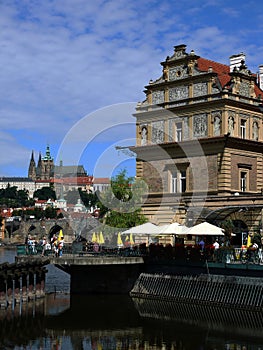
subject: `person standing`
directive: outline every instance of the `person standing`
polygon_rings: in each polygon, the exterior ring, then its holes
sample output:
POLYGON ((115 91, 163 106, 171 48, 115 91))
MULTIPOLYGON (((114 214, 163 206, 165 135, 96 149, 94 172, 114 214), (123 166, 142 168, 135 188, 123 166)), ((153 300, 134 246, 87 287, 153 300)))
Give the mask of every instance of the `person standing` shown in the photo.
POLYGON ((204 252, 205 248, 205 243, 203 238, 201 238, 200 242, 199 240, 199 245, 201 252, 204 252))
POLYGON ((218 240, 217 238, 213 244, 214 251, 213 256, 213 260, 216 261, 218 260, 218 256, 220 245, 218 241, 218 240))
POLYGON ((62 236, 61 236, 59 241, 58 244, 58 256, 61 257, 63 252, 64 241, 64 237, 62 236))

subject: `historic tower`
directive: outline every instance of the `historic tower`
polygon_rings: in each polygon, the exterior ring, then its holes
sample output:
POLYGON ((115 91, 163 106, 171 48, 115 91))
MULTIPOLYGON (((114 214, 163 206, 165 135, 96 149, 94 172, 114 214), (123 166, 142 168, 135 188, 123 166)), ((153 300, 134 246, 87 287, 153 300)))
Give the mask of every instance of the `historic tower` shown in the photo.
POLYGON ((44 157, 41 156, 41 152, 39 155, 38 164, 35 163, 33 151, 32 152, 28 173, 28 177, 35 181, 36 180, 49 180, 53 175, 54 165, 54 161, 50 154, 50 149, 48 145, 47 144, 46 152, 44 157))

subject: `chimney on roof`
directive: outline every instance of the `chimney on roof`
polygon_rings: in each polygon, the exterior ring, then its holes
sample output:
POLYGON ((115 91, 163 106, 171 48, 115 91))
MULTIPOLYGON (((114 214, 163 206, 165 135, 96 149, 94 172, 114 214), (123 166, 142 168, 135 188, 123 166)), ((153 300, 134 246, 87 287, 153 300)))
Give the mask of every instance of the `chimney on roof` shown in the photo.
POLYGON ((260 65, 259 68, 259 74, 258 81, 260 89, 263 90, 263 65, 260 65))
POLYGON ((230 56, 230 72, 234 72, 233 71, 236 66, 237 70, 241 65, 243 60, 244 62, 246 57, 245 54, 241 52, 240 54, 230 56))

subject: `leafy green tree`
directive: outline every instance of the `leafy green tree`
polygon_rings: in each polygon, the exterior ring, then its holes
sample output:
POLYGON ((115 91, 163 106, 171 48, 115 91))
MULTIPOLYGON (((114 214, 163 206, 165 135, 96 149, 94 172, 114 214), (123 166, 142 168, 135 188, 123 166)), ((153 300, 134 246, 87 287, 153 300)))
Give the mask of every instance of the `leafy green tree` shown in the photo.
POLYGON ((67 203, 74 204, 76 204, 80 198, 83 203, 85 207, 90 208, 91 206, 95 207, 94 206, 98 205, 99 200, 96 194, 84 191, 80 188, 78 190, 74 190, 68 191, 66 195, 65 196, 66 201, 67 199, 67 203))
POLYGON ((99 201, 98 197, 96 193, 92 193, 83 191, 80 188, 80 197, 83 203, 86 207, 90 208, 91 206, 94 207, 98 205, 99 201))
POLYGON ((56 200, 56 194, 54 190, 50 187, 44 187, 40 189, 39 189, 34 192, 34 198, 38 198, 40 200, 47 200, 49 199, 56 200))
POLYGON ((13 186, 11 187, 9 183, 8 186, 4 189, 0 189, 0 203, 1 205, 5 205, 8 207, 16 208, 33 205, 34 204, 34 200, 29 198, 27 190, 17 190, 17 186, 13 186))
POLYGON ((14 216, 20 216, 24 219, 25 219, 30 216, 34 216, 35 218, 35 219, 39 220, 45 217, 46 218, 56 218, 57 216, 57 209, 51 207, 47 207, 44 211, 42 208, 32 208, 24 210, 18 209, 20 210, 14 210, 12 214, 14 216))
POLYGON ((47 218, 51 218, 52 219, 57 217, 57 209, 51 207, 47 207, 44 212, 45 213, 45 217, 47 218))
POLYGON ((146 190, 146 186, 144 182, 139 180, 136 180, 132 177, 128 177, 126 169, 125 169, 111 179, 111 186, 104 192, 99 194, 100 201, 99 206, 104 215, 103 221, 106 225, 118 228, 124 228, 136 226, 144 223, 148 221, 141 211, 141 204, 146 190))

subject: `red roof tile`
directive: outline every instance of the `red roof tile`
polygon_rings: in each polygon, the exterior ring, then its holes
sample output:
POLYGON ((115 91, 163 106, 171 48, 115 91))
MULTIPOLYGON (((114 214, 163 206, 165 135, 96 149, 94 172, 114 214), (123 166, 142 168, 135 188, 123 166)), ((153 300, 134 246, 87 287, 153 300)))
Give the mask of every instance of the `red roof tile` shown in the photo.
POLYGON ((93 184, 110 184, 110 179, 108 178, 94 178, 93 180, 93 184))
MULTIPOLYGON (((229 75, 230 71, 230 67, 227 65, 223 64, 210 60, 200 57, 197 59, 198 69, 201 71, 207 72, 210 67, 213 69, 213 72, 217 73, 222 88, 228 85, 231 79, 231 76, 229 75)), ((257 98, 260 94, 261 95, 263 99, 263 92, 255 83, 254 86, 254 90, 257 98)))
POLYGON ((89 177, 72 177, 54 178, 50 181, 54 183, 72 184, 84 184, 82 185, 90 184, 91 186, 93 178, 88 176, 89 177))
POLYGON ((198 67, 199 70, 202 71, 207 72, 211 66, 212 70, 213 68, 213 72, 217 73, 221 86, 223 87, 229 82, 231 78, 229 74, 230 72, 230 67, 224 64, 219 63, 211 60, 205 59, 200 57, 200 58, 197 59, 198 67))
POLYGON ((209 68, 212 67, 214 72, 215 72, 220 75, 224 75, 229 74, 230 71, 230 67, 227 65, 223 64, 210 60, 209 60, 201 57, 197 59, 198 67, 199 70, 204 71, 208 71, 209 68))

